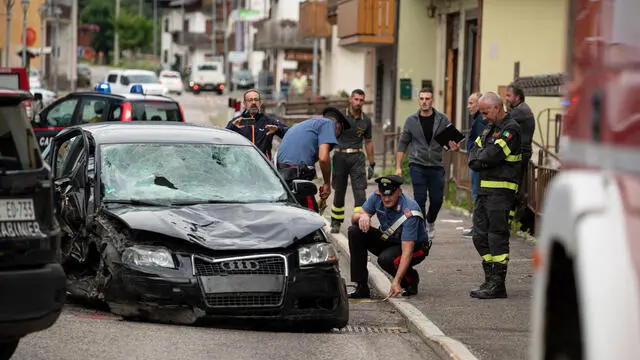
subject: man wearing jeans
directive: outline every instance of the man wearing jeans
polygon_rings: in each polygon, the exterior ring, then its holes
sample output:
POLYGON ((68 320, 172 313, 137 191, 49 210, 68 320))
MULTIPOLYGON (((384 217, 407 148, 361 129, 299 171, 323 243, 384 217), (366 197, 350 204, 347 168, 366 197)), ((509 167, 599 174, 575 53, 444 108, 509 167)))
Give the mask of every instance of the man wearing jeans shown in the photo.
MULTIPOLYGON (((472 121, 471 129, 466 142, 467 153, 470 154, 477 138, 488 126, 488 122, 484 120, 479 108, 478 102, 482 94, 478 92, 470 95, 468 99, 468 104, 467 108, 473 120, 472 121)), ((470 170, 471 188, 472 198, 475 204, 478 189, 480 185, 479 173, 471 169, 470 170)), ((465 229, 463 233, 466 236, 471 236, 472 228, 465 229)))
POLYGON ((433 91, 428 88, 422 88, 418 95, 419 111, 406 118, 403 130, 399 140, 396 157, 396 175, 402 176, 402 165, 404 156, 408 146, 410 145, 409 163, 411 180, 415 199, 426 218, 429 239, 433 240, 435 236, 435 221, 443 203, 445 178, 445 171, 443 165, 443 147, 433 138, 451 124, 447 116, 433 109, 433 91), (429 208, 426 212, 426 205, 427 195, 429 199, 429 208))

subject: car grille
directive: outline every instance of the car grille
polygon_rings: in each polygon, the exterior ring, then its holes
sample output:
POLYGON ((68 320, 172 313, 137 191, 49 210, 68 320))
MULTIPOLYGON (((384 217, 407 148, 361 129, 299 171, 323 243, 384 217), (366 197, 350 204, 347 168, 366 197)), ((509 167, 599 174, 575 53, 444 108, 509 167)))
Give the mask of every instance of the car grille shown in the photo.
MULTIPOLYGON (((193 257, 194 275, 201 277, 224 277, 231 280, 235 276, 239 277, 250 275, 268 276, 270 275, 282 277, 285 282, 288 274, 287 263, 286 257, 282 255, 258 255, 254 256, 248 256, 225 258, 221 258, 209 260, 195 256, 193 257), (246 264, 250 262, 252 269, 243 268, 239 269, 227 266, 230 263, 242 263, 246 264)), ((280 292, 216 292, 208 293, 203 287, 203 294, 206 305, 211 308, 233 308, 242 307, 249 308, 272 307, 280 306, 284 298, 284 291, 280 292)))
POLYGON ((284 257, 278 256, 270 256, 268 257, 243 257, 244 260, 251 260, 257 262, 259 266, 259 268, 255 270, 249 269, 224 269, 222 264, 225 262, 225 259, 217 259, 216 262, 211 262, 194 256, 195 276, 209 276, 232 275, 286 275, 286 261, 284 257))
POLYGON ((222 294, 205 294, 205 301, 208 307, 213 307, 223 308, 238 307, 271 307, 278 306, 282 303, 283 295, 282 293, 226 293, 222 294))

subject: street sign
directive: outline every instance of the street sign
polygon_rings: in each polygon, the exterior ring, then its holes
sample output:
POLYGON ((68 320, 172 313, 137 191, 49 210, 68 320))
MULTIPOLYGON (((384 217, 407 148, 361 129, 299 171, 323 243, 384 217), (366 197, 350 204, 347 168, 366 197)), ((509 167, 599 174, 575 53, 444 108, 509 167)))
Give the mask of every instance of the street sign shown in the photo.
POLYGON ((229 58, 228 59, 230 63, 234 63, 239 64, 244 63, 246 60, 246 52, 232 51, 227 54, 229 54, 229 58))

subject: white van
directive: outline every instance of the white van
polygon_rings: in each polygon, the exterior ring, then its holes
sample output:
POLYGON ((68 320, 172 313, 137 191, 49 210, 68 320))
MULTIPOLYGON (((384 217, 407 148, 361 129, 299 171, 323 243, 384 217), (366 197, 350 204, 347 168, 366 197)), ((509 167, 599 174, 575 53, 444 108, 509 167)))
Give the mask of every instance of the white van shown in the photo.
POLYGON ((165 96, 168 94, 168 90, 159 80, 159 79, 153 71, 143 70, 130 69, 126 70, 113 70, 108 72, 104 81, 109 83, 111 87, 111 92, 115 94, 129 94, 131 89, 132 85, 141 84, 146 95, 160 95, 165 96))
POLYGON ((196 94, 197 94, 201 91, 214 91, 221 95, 225 89, 226 83, 226 79, 224 73, 224 69, 223 62, 219 61, 209 61, 205 62, 201 62, 191 66, 191 71, 189 79, 189 90, 196 94))

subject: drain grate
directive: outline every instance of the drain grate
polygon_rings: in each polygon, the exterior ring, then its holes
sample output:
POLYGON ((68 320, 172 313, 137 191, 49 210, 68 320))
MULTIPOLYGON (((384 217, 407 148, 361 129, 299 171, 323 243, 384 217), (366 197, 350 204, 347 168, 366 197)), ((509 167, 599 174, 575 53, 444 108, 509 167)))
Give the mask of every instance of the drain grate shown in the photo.
POLYGON ((332 333, 356 333, 379 334, 388 334, 407 333, 409 332, 407 328, 397 327, 378 327, 351 325, 347 325, 346 327, 339 329, 332 329, 332 333))

